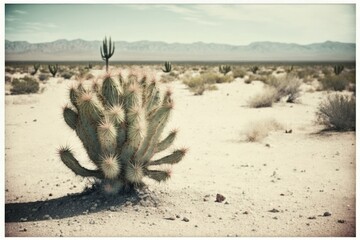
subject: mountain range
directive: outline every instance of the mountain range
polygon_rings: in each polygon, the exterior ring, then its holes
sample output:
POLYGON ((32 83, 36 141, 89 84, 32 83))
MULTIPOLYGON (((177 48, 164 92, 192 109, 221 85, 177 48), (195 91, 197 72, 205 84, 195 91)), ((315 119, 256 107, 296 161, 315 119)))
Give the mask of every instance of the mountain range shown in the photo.
MULTIPOLYGON (((356 53, 356 47, 355 43, 346 43, 329 41, 304 45, 292 43, 284 43, 264 41, 265 42, 254 42, 247 45, 235 45, 212 43, 197 42, 191 43, 169 43, 158 41, 139 41, 133 42, 121 41, 117 41, 114 55, 110 60, 121 61, 355 61, 356 53)), ((38 43, 30 43, 26 41, 11 41, 5 40, 5 61, 101 61, 100 52, 101 41, 88 41, 80 39, 70 40, 61 39, 52 42, 38 43)))

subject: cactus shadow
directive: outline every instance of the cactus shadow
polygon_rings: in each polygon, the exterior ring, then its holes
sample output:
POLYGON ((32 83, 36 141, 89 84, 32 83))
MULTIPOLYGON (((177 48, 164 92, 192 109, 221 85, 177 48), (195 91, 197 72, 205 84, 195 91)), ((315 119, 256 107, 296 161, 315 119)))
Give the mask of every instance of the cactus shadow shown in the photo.
POLYGON ((130 205, 149 205, 149 204, 157 206, 157 201, 146 191, 135 191, 135 190, 117 195, 106 195, 97 189, 90 189, 92 190, 87 190, 81 193, 72 194, 59 198, 41 201, 18 203, 11 203, 5 204, 5 222, 22 222, 37 221, 68 218, 73 216, 86 215, 102 211, 120 211, 122 207, 130 205))

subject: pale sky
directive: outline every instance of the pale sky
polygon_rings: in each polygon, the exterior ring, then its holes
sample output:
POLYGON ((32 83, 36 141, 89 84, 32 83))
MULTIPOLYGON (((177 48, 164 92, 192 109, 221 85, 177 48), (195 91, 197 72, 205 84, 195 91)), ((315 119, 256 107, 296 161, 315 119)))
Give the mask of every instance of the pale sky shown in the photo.
POLYGON ((286 5, 274 4, 230 4, 226 5, 200 4, 168 4, 164 5, 154 4, 140 5, 116 4, 5 4, 5 39, 13 41, 27 41, 33 43, 53 41, 59 39, 67 39, 102 40, 104 36, 111 36, 113 41, 138 41, 143 40, 186 43, 199 42, 197 41, 241 45, 259 41, 269 41, 305 44, 328 41, 326 40, 355 43, 355 4, 290 4, 286 5))

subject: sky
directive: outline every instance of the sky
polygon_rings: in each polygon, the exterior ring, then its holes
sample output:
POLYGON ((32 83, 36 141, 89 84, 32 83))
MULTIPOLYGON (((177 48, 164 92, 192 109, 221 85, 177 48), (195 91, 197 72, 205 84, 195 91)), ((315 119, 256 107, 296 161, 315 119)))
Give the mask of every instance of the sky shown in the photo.
POLYGON ((305 44, 332 41, 355 43, 355 4, 289 4, 285 5, 275 4, 216 4, 168 4, 164 5, 154 4, 137 4, 133 5, 125 4, 5 4, 5 39, 12 41, 27 41, 31 43, 49 42, 61 39, 68 39, 101 40, 106 36, 111 36, 113 41, 138 41, 142 40, 185 43, 201 42, 240 45, 246 45, 252 42, 266 41, 305 44))

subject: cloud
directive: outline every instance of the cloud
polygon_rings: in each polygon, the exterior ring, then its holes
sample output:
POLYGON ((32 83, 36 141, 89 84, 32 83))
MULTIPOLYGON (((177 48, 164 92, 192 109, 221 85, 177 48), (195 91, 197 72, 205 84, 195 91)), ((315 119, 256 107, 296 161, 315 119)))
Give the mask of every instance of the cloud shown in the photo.
POLYGON ((5 21, 10 22, 18 21, 22 19, 12 16, 6 16, 5 19, 5 21))
POLYGON ((16 13, 21 14, 27 14, 27 12, 22 10, 15 10, 12 12, 16 13))

